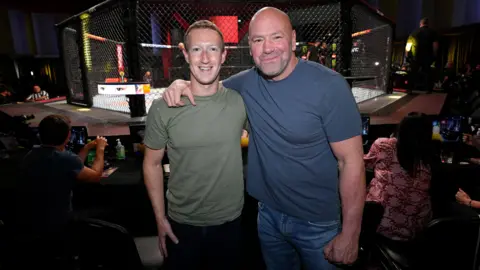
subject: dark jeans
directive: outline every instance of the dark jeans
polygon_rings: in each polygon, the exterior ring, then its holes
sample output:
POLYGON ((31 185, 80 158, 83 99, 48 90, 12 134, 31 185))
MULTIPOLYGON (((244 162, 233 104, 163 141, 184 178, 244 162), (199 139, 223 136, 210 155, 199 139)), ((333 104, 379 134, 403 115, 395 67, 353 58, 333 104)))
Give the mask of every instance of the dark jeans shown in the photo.
POLYGON ((178 223, 169 219, 173 232, 179 240, 179 244, 174 244, 167 236, 167 248, 168 256, 165 260, 165 266, 167 270, 183 270, 200 269, 205 264, 209 265, 207 269, 211 270, 240 269, 241 265, 242 252, 241 241, 242 236, 241 229, 241 218, 238 218, 233 221, 225 223, 221 225, 200 227, 178 223))
POLYGON ((424 80, 426 91, 429 93, 433 91, 434 82, 433 81, 432 75, 431 64, 427 63, 412 63, 411 66, 411 71, 410 71, 407 90, 411 93, 413 91, 416 84, 422 79, 424 80))

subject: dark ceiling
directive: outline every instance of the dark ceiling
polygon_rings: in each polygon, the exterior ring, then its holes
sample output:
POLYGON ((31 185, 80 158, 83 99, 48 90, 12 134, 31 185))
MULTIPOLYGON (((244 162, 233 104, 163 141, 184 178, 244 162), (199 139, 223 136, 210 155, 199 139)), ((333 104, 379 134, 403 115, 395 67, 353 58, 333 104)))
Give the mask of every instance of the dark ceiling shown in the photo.
MULTIPOLYGON (((95 5, 104 1, 105 0, 76 0, 72 1, 64 0, 14 0, 4 1, 0 0, 0 7, 5 7, 9 9, 16 9, 33 12, 65 13, 76 14, 86 10, 95 5)), ((148 0, 150 1, 177 2, 175 1, 198 2, 212 3, 221 2, 263 2, 267 3, 272 2, 281 3, 285 3, 289 2, 293 3, 299 0, 226 0, 228 1, 222 0, 148 0)), ((309 3, 316 2, 314 3, 323 2, 335 2, 339 0, 303 0, 301 2, 309 3)))
POLYGON ((67 13, 72 14, 81 12, 103 1, 99 0, 76 0, 72 1, 64 0, 46 0, 42 1, 34 0, 11 0, 9 1, 0 1, 1 2, 0 6, 6 8, 11 9, 15 9, 33 12, 37 12, 62 13, 67 13))

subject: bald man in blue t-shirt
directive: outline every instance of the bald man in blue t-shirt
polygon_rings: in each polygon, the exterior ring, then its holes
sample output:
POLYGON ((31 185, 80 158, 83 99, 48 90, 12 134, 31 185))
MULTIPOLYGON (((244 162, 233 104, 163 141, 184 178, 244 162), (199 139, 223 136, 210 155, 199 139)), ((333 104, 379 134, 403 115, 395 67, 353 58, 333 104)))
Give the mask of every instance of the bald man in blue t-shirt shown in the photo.
MULTIPOLYGON (((258 230, 263 256, 268 269, 299 269, 301 263, 307 269, 335 269, 334 264, 351 264, 357 259, 358 245, 366 188, 365 183, 361 129, 361 119, 356 103, 348 85, 342 76, 317 63, 301 60, 295 57, 296 35, 286 14, 276 8, 263 8, 256 13, 250 22, 249 37, 250 52, 257 66, 233 76, 222 82, 224 86, 238 91, 244 99, 251 128, 249 146, 247 184, 247 192, 259 201, 258 230)), ((183 106, 180 95, 188 96, 191 103, 195 102, 186 81, 176 81, 164 92, 164 98, 169 106, 183 106)))

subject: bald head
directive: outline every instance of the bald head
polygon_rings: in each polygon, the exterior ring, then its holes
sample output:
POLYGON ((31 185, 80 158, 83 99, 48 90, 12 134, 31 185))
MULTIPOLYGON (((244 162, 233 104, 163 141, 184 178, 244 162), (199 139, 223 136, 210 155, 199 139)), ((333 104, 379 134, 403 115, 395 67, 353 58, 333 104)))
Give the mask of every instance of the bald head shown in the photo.
POLYGON ((249 31, 257 24, 261 24, 262 22, 269 21, 274 21, 288 28, 286 29, 291 31, 293 29, 289 18, 287 14, 284 12, 276 8, 272 7, 264 7, 256 12, 253 16, 250 22, 249 27, 249 31))
POLYGON ((297 62, 294 52, 296 47, 296 35, 289 18, 287 14, 277 8, 269 7, 265 7, 256 12, 252 18, 249 25, 249 38, 250 52, 256 65, 263 74, 265 76, 273 80, 280 80, 287 77, 293 70, 297 62))

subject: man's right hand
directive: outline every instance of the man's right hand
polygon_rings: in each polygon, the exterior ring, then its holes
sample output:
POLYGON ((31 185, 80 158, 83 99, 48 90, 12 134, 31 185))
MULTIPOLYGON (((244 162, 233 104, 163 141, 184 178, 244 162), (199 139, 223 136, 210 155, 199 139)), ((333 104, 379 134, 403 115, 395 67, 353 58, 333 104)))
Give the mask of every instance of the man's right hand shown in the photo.
POLYGON ((169 222, 166 217, 162 217, 164 218, 159 222, 157 222, 159 239, 159 245, 160 251, 164 258, 168 257, 168 255, 166 245, 166 235, 170 238, 173 243, 178 244, 178 241, 179 242, 177 238, 174 234, 171 227, 169 222))
POLYGON ((191 82, 178 79, 173 82, 164 92, 162 97, 169 107, 180 107, 185 106, 185 103, 182 101, 181 96, 187 96, 191 104, 195 106, 196 105, 194 99, 193 95, 190 88, 190 83, 191 82))

